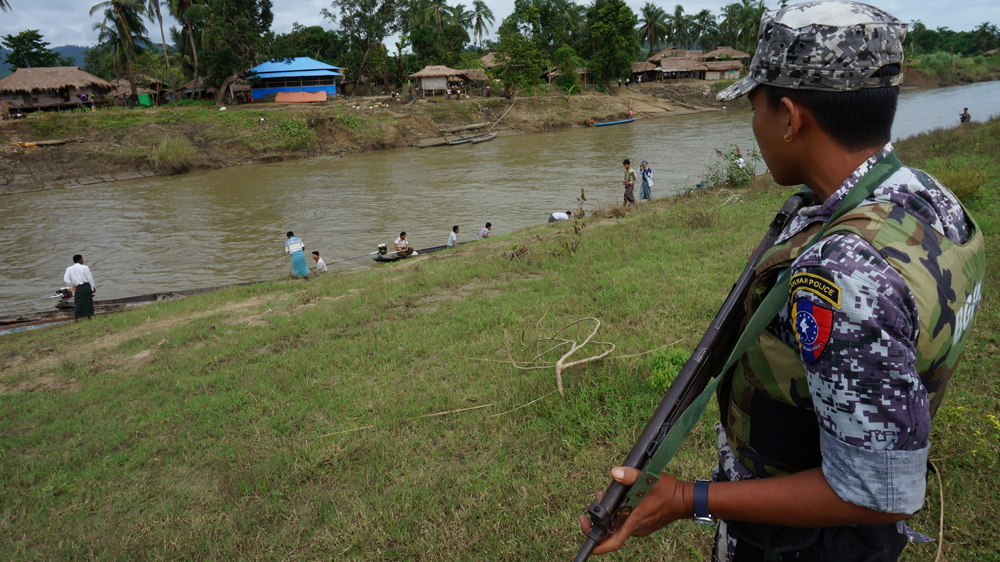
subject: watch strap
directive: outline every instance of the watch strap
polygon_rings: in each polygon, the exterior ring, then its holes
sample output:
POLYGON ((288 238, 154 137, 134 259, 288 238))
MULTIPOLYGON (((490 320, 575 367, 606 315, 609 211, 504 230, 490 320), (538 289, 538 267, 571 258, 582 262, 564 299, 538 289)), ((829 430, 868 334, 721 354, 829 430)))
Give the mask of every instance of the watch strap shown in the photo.
POLYGON ((697 480, 694 484, 694 518, 704 520, 711 519, 711 515, 709 511, 708 502, 708 494, 709 480, 697 480))

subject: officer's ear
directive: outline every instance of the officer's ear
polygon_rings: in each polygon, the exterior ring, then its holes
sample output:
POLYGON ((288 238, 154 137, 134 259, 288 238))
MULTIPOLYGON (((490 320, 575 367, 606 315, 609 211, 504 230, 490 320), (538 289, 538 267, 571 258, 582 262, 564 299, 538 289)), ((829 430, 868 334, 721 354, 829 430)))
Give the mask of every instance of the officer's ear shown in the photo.
POLYGON ((778 114, 780 119, 784 120, 785 134, 785 138, 796 138, 804 128, 812 128, 817 126, 817 122, 811 111, 803 104, 788 97, 781 97, 778 114))

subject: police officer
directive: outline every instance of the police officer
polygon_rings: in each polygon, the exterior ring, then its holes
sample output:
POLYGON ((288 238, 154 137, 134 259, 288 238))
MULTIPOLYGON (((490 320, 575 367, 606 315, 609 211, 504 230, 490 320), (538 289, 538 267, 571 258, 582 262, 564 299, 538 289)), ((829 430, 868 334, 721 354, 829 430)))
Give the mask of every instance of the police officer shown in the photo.
MULTIPOLYGON (((778 185, 806 185, 813 199, 788 224, 775 247, 761 257, 746 308, 751 315, 784 270, 791 268, 786 301, 765 330, 719 384, 720 423, 717 427, 719 465, 712 481, 683 482, 665 473, 622 526, 594 550, 595 555, 618 549, 628 536, 644 536, 678 519, 720 520, 714 552, 715 560, 826 560, 853 561, 896 560, 908 540, 905 520, 923 505, 931 421, 956 366, 980 299, 985 270, 982 232, 954 195, 927 173, 901 165, 889 141, 901 77, 905 24, 879 8, 854 2, 808 2, 765 12, 760 22, 758 47, 748 75, 717 95, 724 102, 747 94, 754 111, 753 130, 764 159, 778 185), (855 185, 866 195, 862 203, 834 221, 828 220, 855 185)), ((616 467, 611 476, 626 486, 635 482, 639 471, 616 467)), ((591 523, 580 517, 585 533, 591 523)))

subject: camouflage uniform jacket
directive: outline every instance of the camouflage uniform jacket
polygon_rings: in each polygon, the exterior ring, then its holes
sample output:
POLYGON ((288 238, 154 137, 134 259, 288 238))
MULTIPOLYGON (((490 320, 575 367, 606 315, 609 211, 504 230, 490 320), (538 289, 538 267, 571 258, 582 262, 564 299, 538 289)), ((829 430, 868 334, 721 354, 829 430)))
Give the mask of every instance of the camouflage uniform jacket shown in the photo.
MULTIPOLYGON (((913 513, 923 504, 931 419, 942 394, 922 381, 916 348, 921 329, 917 301, 900 272, 862 236, 848 230, 828 235, 792 261, 792 291, 788 302, 761 337, 775 339, 800 352, 808 386, 801 406, 813 409, 819 426, 819 447, 824 475, 841 499, 882 512, 913 513), (796 320, 795 307, 824 307, 829 327, 825 339, 811 352, 799 341, 807 339, 807 328, 796 320), (796 289, 795 279, 817 278, 836 288, 839 307, 833 307, 822 290, 796 289)), ((881 185, 862 206, 881 203, 918 219, 935 233, 957 244, 966 244, 973 232, 973 224, 954 195, 926 173, 903 166, 881 185)), ((866 173, 893 151, 889 143, 852 173, 832 196, 821 204, 803 209, 788 225, 779 240, 779 245, 829 219, 845 195, 866 173)), ((734 453, 724 428, 719 428, 719 468, 728 480, 742 480, 768 474, 768 470, 747 468, 734 453)), ((955 342, 963 339, 977 307, 981 291, 981 268, 978 286, 953 321, 955 342)), ((717 552, 732 551, 733 544, 721 527, 717 552)), ((937 282, 939 290, 950 291, 947 280, 937 282)), ((975 258, 982 267, 982 249, 975 258)))

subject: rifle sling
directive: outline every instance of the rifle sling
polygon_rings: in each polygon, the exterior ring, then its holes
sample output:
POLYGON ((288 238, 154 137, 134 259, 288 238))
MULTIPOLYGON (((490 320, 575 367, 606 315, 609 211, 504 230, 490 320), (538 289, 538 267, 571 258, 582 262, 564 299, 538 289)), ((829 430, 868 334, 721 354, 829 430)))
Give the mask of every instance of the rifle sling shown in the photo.
MULTIPOLYGON (((675 424, 669 428, 661 444, 653 454, 642 473, 627 495, 624 506, 634 508, 656 483, 661 473, 691 432, 703 412, 720 381, 724 378, 723 374, 729 371, 753 341, 757 339, 788 299, 789 281, 792 267, 788 267, 782 273, 746 325, 724 366, 713 380, 678 418, 675 424)), ((875 189, 883 183, 901 167, 901 163, 894 153, 890 153, 863 177, 842 200, 833 214, 823 227, 804 248, 803 252, 821 239, 828 226, 856 207, 873 194, 875 189)))

